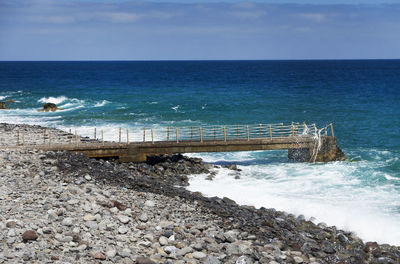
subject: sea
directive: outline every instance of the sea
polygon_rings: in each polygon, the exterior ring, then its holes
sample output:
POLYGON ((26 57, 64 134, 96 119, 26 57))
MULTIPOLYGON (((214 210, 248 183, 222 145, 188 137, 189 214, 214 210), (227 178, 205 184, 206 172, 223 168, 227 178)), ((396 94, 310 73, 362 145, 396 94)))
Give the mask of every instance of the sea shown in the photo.
POLYGON ((130 130, 130 141, 141 141, 143 128, 163 129, 167 127, 221 125, 236 125, 302 122, 322 127, 332 124, 340 147, 348 157, 345 161, 322 163, 295 163, 288 160, 287 151, 265 151, 218 153, 192 153, 188 155, 219 165, 237 164, 241 170, 239 179, 235 179, 230 170, 221 167, 213 181, 206 180, 204 175, 191 175, 189 190, 202 192, 206 196, 228 197, 239 203, 257 207, 273 208, 310 219, 316 223, 323 222, 355 233, 364 240, 400 246, 400 60, 307 60, 281 61, 136 61, 0 62, 0 101, 15 100, 7 105, 11 110, 0 110, 0 122, 39 125, 75 131, 81 135, 93 137, 93 129, 103 130, 105 140, 117 140, 119 128, 130 130), (54 103, 64 110, 53 112, 38 112, 46 102, 54 103))

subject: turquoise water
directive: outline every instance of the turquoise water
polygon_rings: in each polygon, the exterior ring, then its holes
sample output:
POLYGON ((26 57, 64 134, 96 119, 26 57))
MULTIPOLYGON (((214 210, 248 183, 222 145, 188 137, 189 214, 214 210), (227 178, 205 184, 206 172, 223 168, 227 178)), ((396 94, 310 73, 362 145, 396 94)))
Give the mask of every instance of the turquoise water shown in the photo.
POLYGON ((193 177, 189 188, 210 195, 228 196, 241 203, 275 208, 308 217, 354 231, 364 239, 400 245, 400 60, 347 60, 343 61, 206 61, 158 62, 0 62, 0 101, 12 99, 18 102, 7 104, 13 109, 0 112, 0 122, 38 124, 76 130, 81 134, 92 136, 94 127, 103 128, 107 139, 116 139, 118 127, 129 128, 132 140, 140 140, 142 127, 159 127, 190 125, 281 123, 299 122, 316 123, 319 128, 333 123, 340 146, 348 156, 348 161, 323 164, 300 164, 287 162, 287 153, 283 151, 192 154, 217 163, 238 163, 243 170, 240 180, 234 180, 227 170, 221 169, 213 182, 206 181, 203 177, 193 177), (46 102, 53 102, 65 110, 52 113, 36 112, 46 102))

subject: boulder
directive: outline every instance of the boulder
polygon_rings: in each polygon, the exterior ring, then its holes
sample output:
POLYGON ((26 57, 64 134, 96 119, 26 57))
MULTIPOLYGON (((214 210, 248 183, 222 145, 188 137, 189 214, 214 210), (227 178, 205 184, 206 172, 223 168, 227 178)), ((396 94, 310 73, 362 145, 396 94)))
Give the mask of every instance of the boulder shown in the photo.
POLYGON ((53 112, 57 110, 64 110, 62 109, 57 107, 57 105, 53 103, 46 103, 43 105, 43 109, 37 111, 43 112, 47 112, 51 111, 53 112))
POLYGON ((0 109, 9 109, 6 107, 6 103, 4 102, 0 102, 0 109))

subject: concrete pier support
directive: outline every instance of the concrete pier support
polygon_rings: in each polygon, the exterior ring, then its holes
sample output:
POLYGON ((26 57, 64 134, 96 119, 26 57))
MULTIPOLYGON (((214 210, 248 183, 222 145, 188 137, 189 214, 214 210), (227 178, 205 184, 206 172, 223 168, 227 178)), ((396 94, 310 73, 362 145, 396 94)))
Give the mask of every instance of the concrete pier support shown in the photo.
POLYGON ((345 155, 342 151, 338 146, 336 137, 328 136, 321 136, 321 144, 320 148, 317 153, 313 153, 316 141, 311 148, 302 148, 288 149, 288 156, 289 160, 299 162, 313 162, 315 158, 315 162, 324 162, 337 161, 341 161, 345 159, 345 155))

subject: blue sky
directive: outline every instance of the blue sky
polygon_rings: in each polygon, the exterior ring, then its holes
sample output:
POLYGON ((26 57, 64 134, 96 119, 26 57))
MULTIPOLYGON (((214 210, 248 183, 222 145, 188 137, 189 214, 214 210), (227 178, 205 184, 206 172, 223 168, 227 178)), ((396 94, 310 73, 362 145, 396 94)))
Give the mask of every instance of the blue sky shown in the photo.
POLYGON ((400 58, 400 0, 375 1, 369 0, 336 1, 332 0, 318 1, 312 0, 250 1, 246 2, 230 1, 163 0, 153 1, 99 1, 91 0, 83 1, 61 0, 0 0, 0 60, 148 60, 233 59, 358 59, 381 58, 400 58))

